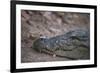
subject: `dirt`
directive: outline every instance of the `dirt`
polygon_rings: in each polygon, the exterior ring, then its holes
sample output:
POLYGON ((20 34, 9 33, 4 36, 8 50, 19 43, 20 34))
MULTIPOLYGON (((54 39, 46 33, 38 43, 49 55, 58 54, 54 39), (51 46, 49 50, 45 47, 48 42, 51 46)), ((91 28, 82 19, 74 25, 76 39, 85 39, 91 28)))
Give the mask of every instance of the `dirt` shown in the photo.
POLYGON ((41 37, 46 37, 48 38, 63 34, 72 30, 79 29, 88 29, 89 31, 90 23, 90 15, 87 13, 82 13, 66 12, 57 12, 45 11, 23 10, 21 12, 21 61, 22 63, 31 62, 38 62, 55 61, 66 61, 70 60, 70 59, 59 57, 55 57, 52 55, 47 54, 45 53, 41 53, 34 50, 34 48, 32 48, 33 42, 37 39, 41 37))

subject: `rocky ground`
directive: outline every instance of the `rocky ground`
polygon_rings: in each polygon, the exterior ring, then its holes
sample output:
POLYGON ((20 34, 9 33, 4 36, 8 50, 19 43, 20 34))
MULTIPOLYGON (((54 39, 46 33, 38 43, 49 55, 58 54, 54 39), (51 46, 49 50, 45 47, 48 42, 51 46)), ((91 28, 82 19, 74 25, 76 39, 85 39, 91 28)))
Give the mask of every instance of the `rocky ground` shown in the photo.
MULTIPOLYGON (((22 63, 29 62, 37 62, 54 61, 60 61, 71 60, 67 58, 58 57, 54 57, 51 55, 44 53, 40 53, 34 50, 34 48, 32 48, 32 45, 34 41, 42 36, 43 37, 45 37, 50 38, 56 36, 61 35, 72 30, 81 29, 88 29, 89 31, 90 27, 89 29, 90 19, 90 15, 87 13, 76 13, 72 12, 74 13, 68 12, 58 12, 42 11, 36 11, 26 10, 22 10, 21 13, 21 61, 22 63)), ((73 53, 72 54, 73 56, 73 53)))

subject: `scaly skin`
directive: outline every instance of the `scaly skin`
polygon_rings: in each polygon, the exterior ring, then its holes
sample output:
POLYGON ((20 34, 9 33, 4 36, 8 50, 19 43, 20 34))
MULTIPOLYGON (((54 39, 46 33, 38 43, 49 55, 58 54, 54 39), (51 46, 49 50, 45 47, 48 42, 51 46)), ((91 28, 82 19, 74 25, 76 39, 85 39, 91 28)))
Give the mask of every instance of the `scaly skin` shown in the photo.
MULTIPOLYGON (((62 55, 63 52, 67 52, 68 51, 72 53, 75 53, 72 51, 77 50, 77 48, 81 47, 85 49, 88 49, 89 51, 90 45, 90 38, 89 40, 90 36, 89 31, 83 30, 73 30, 75 31, 71 31, 63 35, 61 35, 47 39, 48 38, 40 38, 36 40, 33 44, 33 48, 38 51, 41 52, 47 53, 55 56, 63 57, 71 59, 80 59, 83 55, 81 57, 81 54, 79 54, 80 56, 79 57, 71 56, 70 55, 72 54, 67 55, 67 53, 64 54, 66 55, 62 55), (59 53, 56 52, 59 51, 59 53)), ((86 53, 88 53, 87 51, 86 53)))

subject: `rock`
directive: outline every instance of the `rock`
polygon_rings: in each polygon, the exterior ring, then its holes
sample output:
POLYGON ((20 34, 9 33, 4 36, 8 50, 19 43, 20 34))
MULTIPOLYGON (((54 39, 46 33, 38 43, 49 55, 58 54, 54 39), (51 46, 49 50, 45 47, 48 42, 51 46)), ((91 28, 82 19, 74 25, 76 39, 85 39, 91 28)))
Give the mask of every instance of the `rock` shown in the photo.
POLYGON ((89 53, 90 43, 89 35, 90 37, 89 31, 83 30, 75 30, 71 31, 65 34, 50 38, 40 38, 36 40, 33 44, 33 48, 36 50, 40 52, 44 52, 49 54, 56 55, 63 57, 68 57, 72 59, 79 59, 83 57, 84 55, 89 53), (85 50, 86 50, 88 50, 84 52, 86 53, 81 52, 85 50), (67 55, 68 52, 72 52, 68 54, 67 55), (75 50, 76 50, 77 50, 76 52, 75 50), (74 50, 75 52, 74 54, 74 50), (80 47, 82 48, 79 48, 80 47), (64 53, 66 54, 63 54, 64 53))

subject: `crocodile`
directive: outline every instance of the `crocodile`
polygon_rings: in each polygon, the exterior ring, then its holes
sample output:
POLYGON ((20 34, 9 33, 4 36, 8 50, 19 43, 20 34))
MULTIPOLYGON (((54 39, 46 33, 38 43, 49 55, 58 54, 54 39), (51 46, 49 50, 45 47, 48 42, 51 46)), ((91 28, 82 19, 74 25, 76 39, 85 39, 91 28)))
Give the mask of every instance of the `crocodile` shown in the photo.
POLYGON ((73 30, 66 33, 62 35, 57 36, 49 38, 39 38, 33 42, 33 49, 34 49, 39 52, 42 53, 42 52, 47 53, 54 56, 54 57, 56 56, 68 58, 74 60, 78 59, 82 59, 82 57, 87 56, 88 56, 89 59, 90 40, 90 35, 89 30, 85 30, 79 29, 77 30, 73 30))

